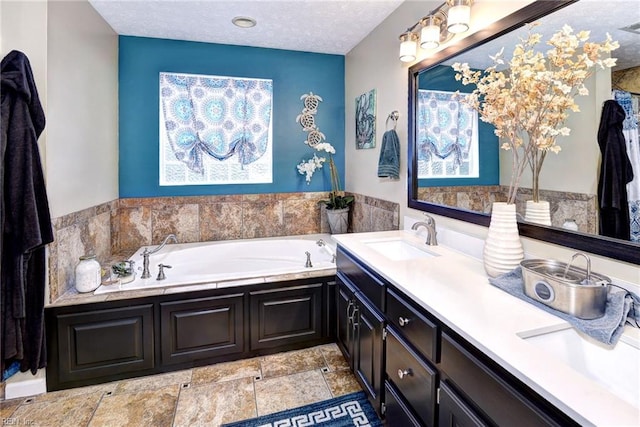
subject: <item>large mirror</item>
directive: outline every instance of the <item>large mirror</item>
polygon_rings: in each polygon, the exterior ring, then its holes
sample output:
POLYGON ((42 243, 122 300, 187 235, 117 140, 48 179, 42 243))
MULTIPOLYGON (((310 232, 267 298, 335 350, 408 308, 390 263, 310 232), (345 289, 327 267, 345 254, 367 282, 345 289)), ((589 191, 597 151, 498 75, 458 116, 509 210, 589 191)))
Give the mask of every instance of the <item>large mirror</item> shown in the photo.
MULTIPOLYGON (((421 113, 433 92, 470 92, 473 88, 463 88, 455 79, 451 65, 456 62, 467 63, 473 68, 484 69, 493 64, 490 58, 504 47, 505 57, 510 58, 514 45, 527 34, 526 23, 539 22, 535 30, 543 34, 543 41, 567 23, 575 30, 590 30, 592 41, 603 41, 607 32, 622 46, 611 55, 619 60, 615 68, 596 72, 587 83, 590 95, 577 98, 582 112, 570 115, 567 125, 571 130, 571 135, 557 140, 563 151, 547 155, 540 180, 540 196, 551 202, 552 226, 543 226, 520 219, 519 226, 521 235, 640 265, 640 243, 599 235, 597 191, 600 155, 596 138, 603 101, 612 98, 612 89, 620 89, 636 94, 640 93, 640 57, 637 50, 640 45, 640 9, 634 0, 609 2, 605 9, 602 2, 591 0, 570 1, 537 1, 483 30, 409 68, 409 207, 487 226, 492 201, 498 200, 509 184, 510 167, 508 163, 510 155, 501 150, 490 126, 478 122, 475 136, 479 141, 478 147, 470 152, 460 153, 460 146, 449 159, 459 165, 461 157, 480 160, 474 164, 465 163, 460 176, 450 176, 446 172, 449 167, 445 162, 433 162, 446 154, 424 144, 421 113), (568 229, 572 224, 578 231, 568 229)), ((524 174, 519 195, 523 200, 530 196, 530 177, 524 174)))

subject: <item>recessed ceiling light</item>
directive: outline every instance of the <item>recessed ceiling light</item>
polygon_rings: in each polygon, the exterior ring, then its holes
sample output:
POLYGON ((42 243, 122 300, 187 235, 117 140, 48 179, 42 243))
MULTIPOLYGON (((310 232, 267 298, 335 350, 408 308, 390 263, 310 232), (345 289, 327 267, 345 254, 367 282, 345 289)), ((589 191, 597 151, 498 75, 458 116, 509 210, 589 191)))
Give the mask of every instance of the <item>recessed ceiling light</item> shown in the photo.
POLYGON ((243 28, 250 28, 255 26, 256 24, 256 20, 250 17, 239 16, 232 18, 232 23, 238 27, 243 28))

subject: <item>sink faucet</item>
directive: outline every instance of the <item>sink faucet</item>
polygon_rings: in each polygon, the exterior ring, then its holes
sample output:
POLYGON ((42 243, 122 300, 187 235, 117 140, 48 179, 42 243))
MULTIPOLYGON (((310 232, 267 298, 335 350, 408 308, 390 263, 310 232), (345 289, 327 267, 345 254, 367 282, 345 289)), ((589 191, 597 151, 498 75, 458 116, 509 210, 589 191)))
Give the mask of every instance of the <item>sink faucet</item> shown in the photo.
POLYGON ((577 252, 572 256, 571 260, 567 265, 565 268, 564 272, 564 276, 565 278, 573 262, 577 257, 581 256, 585 258, 586 260, 587 267, 586 280, 586 284, 590 284, 591 280, 591 262, 589 256, 581 252, 577 252))
POLYGON ((431 215, 425 214, 426 218, 426 221, 418 221, 412 225, 411 230, 416 230, 420 227, 424 227, 427 229, 427 233, 426 244, 432 246, 437 246, 437 239, 436 235, 437 235, 436 229, 435 220, 431 215))
POLYGON ((151 277, 149 269, 149 256, 159 251, 166 245, 169 240, 173 240, 176 243, 178 243, 177 237, 173 234, 168 234, 165 238, 161 244, 155 248, 150 251, 146 247, 142 254, 143 260, 143 272, 141 276, 142 279, 150 278, 151 277))

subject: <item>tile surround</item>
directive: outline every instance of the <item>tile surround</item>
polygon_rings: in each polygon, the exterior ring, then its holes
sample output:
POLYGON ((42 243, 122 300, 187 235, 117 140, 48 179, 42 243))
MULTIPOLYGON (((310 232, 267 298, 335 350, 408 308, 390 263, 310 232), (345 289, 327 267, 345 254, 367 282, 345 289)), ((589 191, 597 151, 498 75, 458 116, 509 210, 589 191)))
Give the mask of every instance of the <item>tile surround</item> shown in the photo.
POLYGON ((75 427, 92 427, 118 425, 171 426, 215 425, 247 419, 355 392, 362 390, 342 356, 336 344, 328 344, 304 350, 212 365, 164 374, 48 393, 32 397, 0 402, 2 422, 11 422, 15 425, 65 425, 72 421, 75 427), (273 368, 277 366, 287 366, 287 370, 273 368), (277 370, 284 375, 276 375, 277 370), (273 376, 265 375, 269 371, 273 376))
MULTIPOLYGON (((53 219, 55 240, 49 247, 49 272, 50 302, 54 301, 74 287, 74 270, 80 256, 89 253, 95 253, 99 262, 106 266, 119 259, 126 259, 141 246, 160 243, 167 234, 175 233, 181 243, 323 233, 329 230, 321 201, 329 196, 326 192, 288 193, 206 196, 139 198, 119 199, 77 212, 53 219)), ((351 228, 353 232, 390 230, 399 228, 399 204, 356 194, 352 211, 351 228)))
MULTIPOLYGON (((418 199, 430 202, 486 213, 490 213, 492 203, 498 201, 506 201, 508 190, 507 186, 460 186, 456 187, 419 187, 418 192, 418 199)), ((598 219, 597 196, 589 194, 540 190, 540 198, 550 202, 552 226, 560 228, 567 218, 574 219, 578 225, 579 231, 591 234, 597 234, 598 226, 598 219)), ((519 188, 516 201, 517 211, 524 216, 526 201, 532 199, 532 190, 527 188, 519 188)))

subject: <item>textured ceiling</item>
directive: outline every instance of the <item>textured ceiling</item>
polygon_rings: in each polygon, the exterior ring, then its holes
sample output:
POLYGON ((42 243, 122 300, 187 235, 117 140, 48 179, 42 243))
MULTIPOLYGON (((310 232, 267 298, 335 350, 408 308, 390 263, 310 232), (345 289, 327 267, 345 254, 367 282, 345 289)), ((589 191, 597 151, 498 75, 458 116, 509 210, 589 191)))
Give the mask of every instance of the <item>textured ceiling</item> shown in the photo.
POLYGON ((371 32, 381 22, 405 0, 297 0, 293 1, 271 0, 209 0, 205 1, 177 0, 88 0, 118 34, 124 35, 273 48, 333 54, 346 54, 371 32), (246 29, 236 27, 230 22, 234 16, 248 16, 257 20, 257 26, 246 29))

